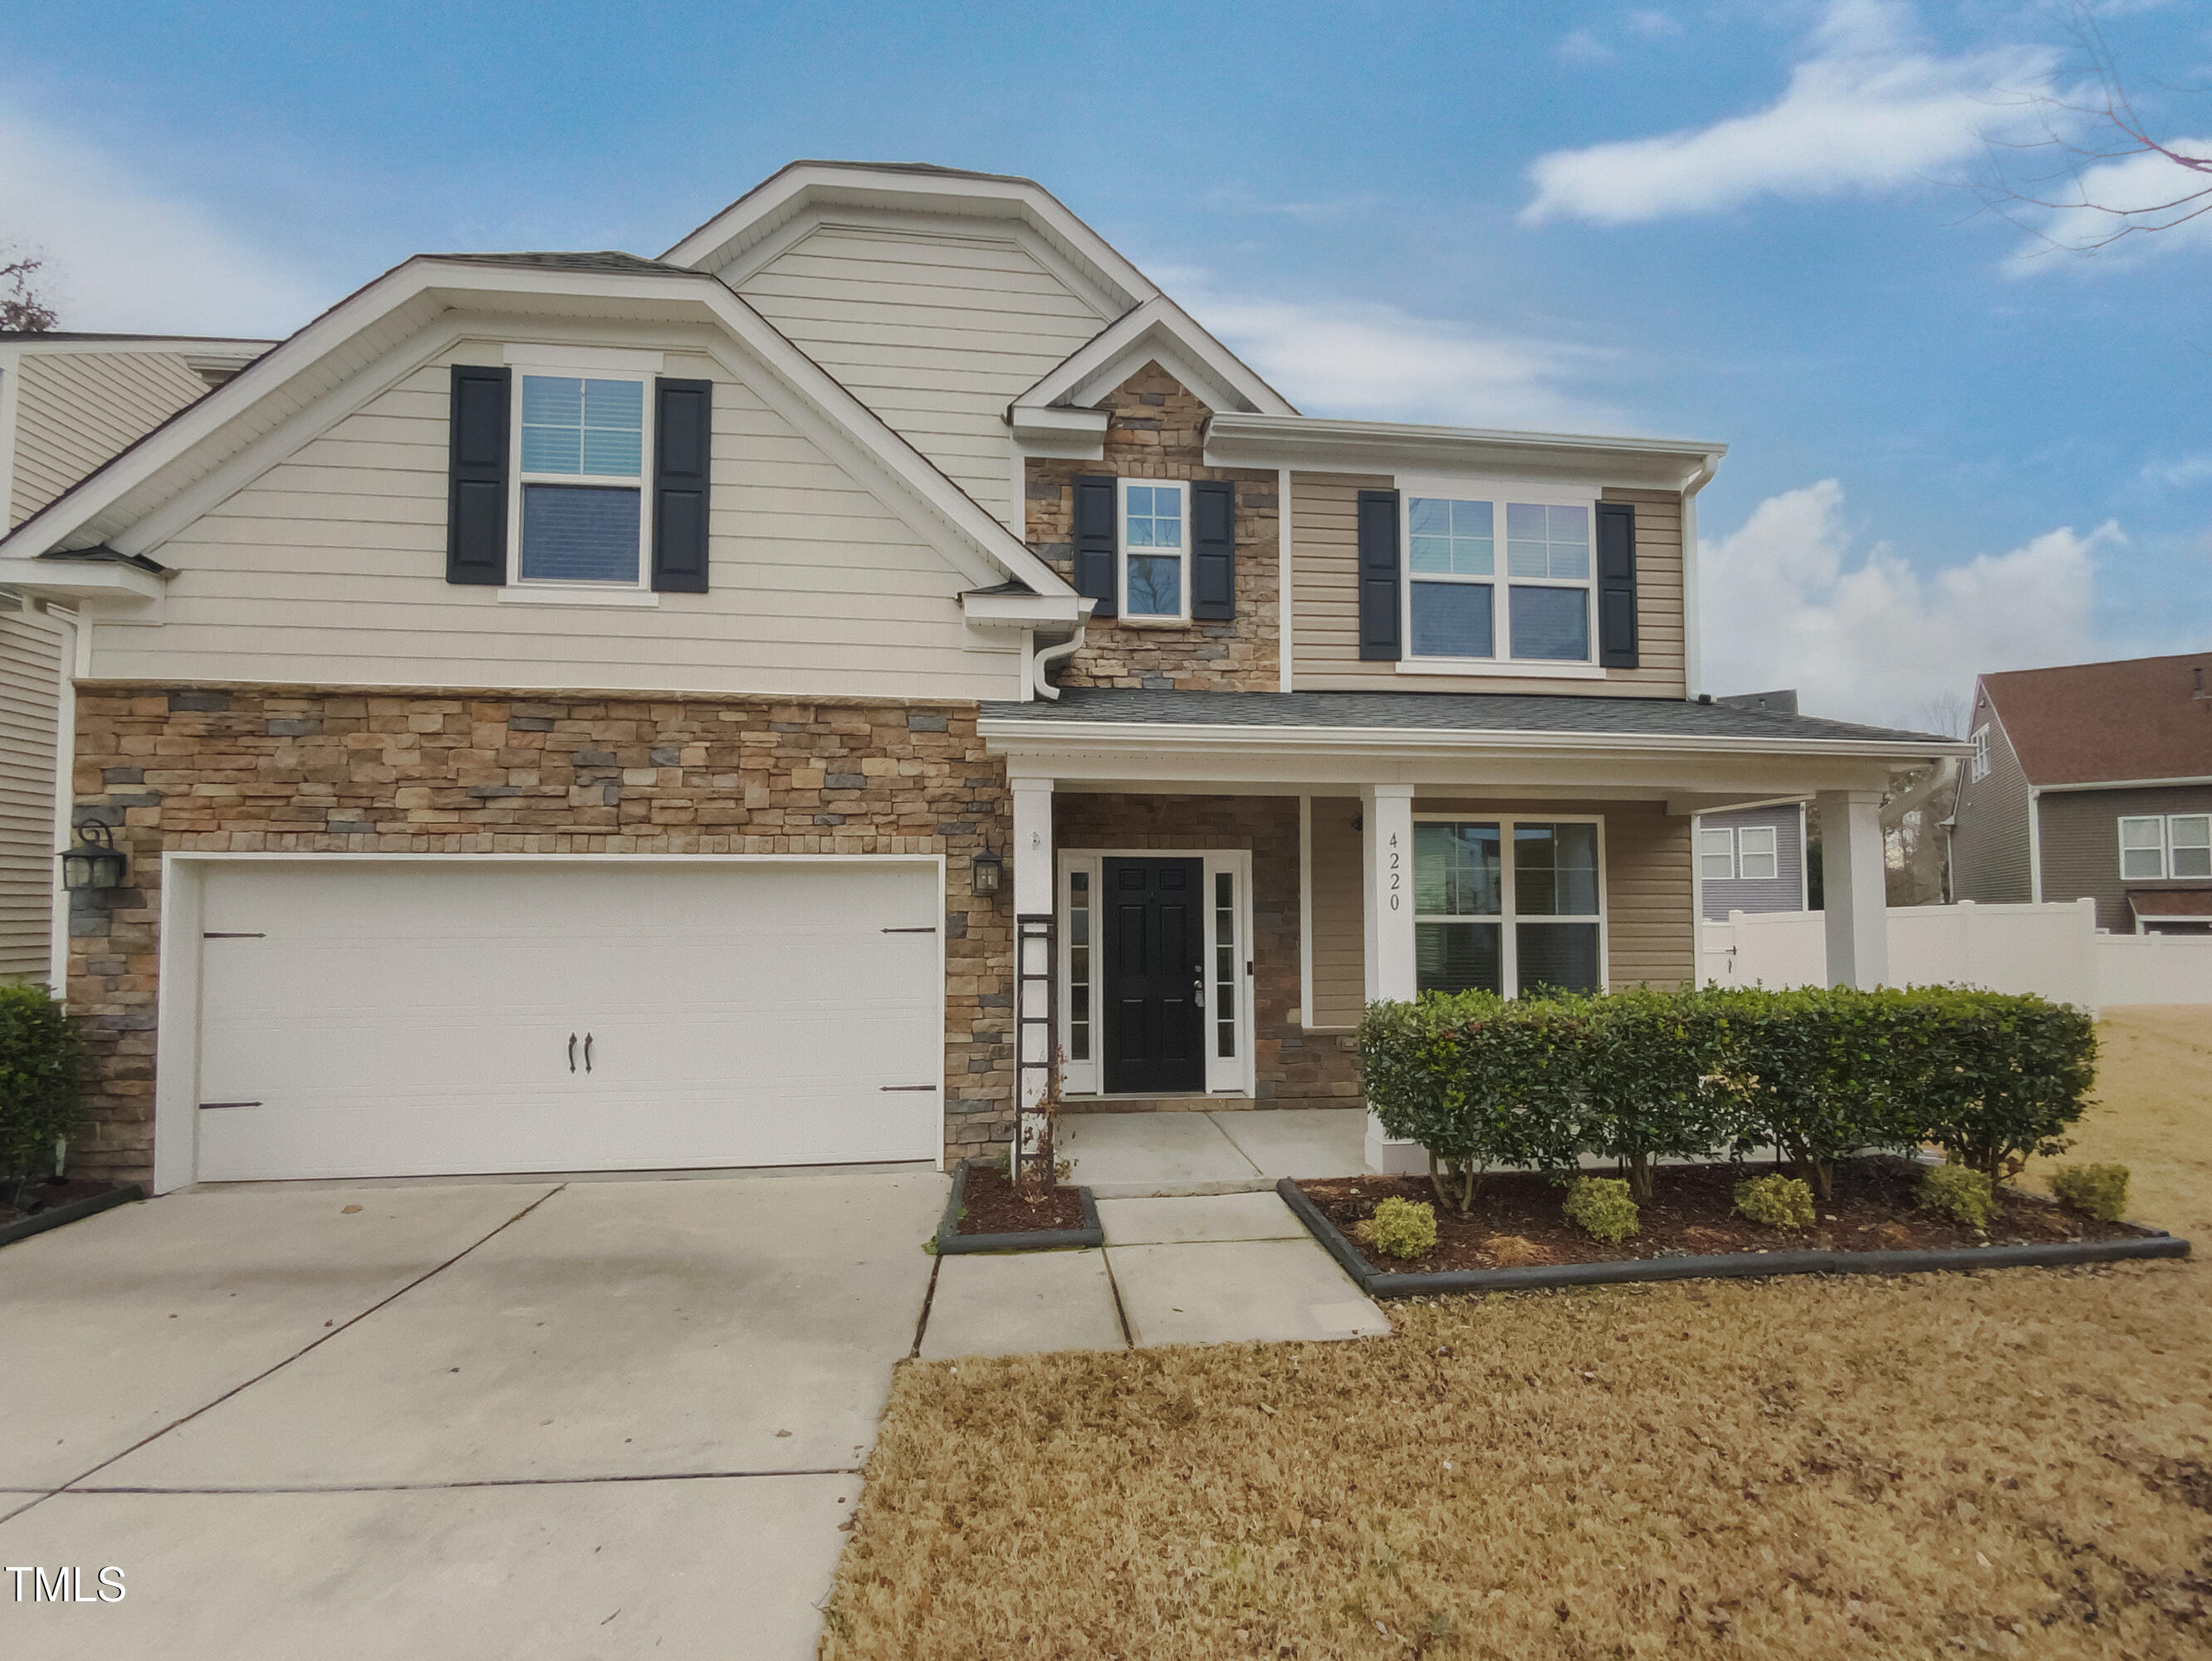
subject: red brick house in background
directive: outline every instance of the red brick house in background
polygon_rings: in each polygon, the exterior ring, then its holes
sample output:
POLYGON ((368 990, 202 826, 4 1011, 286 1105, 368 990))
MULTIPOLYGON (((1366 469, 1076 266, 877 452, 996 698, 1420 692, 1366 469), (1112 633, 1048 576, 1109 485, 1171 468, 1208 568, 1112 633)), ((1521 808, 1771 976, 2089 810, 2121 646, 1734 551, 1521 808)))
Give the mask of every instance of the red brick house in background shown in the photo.
MULTIPOLYGON (((0 545, 0 588, 49 605, 77 630, 58 739, 76 820, 112 825, 128 876, 70 896, 67 996, 94 1036, 95 1131, 72 1156, 83 1171, 155 1181, 943 1160, 1002 1146, 1057 1055, 1073 1105, 1120 1110, 1356 1102, 1351 1031, 1365 1001, 1434 987, 1682 983, 1696 975, 1694 816, 1778 799, 1817 799, 1825 835, 1830 977, 1872 985, 1886 970, 1880 799, 1891 771, 1964 752, 1949 740, 1714 703, 1700 686, 1694 508, 1723 447, 1693 441, 1460 429, 1304 417, 1035 182, 930 167, 799 162, 652 259, 618 252, 421 255, 378 278, 21 523, 0 545)), ((1414 1158, 1370 1126, 1370 1161, 1414 1158)))

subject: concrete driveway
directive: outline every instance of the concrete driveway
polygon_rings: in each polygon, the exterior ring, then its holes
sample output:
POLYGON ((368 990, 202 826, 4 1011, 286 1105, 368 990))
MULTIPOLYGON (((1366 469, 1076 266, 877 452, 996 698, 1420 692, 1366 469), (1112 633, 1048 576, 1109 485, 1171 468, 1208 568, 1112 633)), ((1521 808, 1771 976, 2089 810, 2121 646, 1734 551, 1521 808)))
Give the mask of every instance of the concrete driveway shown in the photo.
POLYGON ((246 1188, 171 1196, 31 1238, 0 1252, 0 1567, 75 1568, 70 1603, 40 1602, 33 1575, 0 1575, 0 1651, 14 1658, 106 1654, 198 1658, 694 1654, 808 1658, 892 1367, 914 1345, 932 1262, 920 1249, 943 1207, 945 1179, 931 1174, 852 1174, 696 1180, 246 1188), (123 1599, 100 1603, 101 1568, 122 1569, 123 1599))

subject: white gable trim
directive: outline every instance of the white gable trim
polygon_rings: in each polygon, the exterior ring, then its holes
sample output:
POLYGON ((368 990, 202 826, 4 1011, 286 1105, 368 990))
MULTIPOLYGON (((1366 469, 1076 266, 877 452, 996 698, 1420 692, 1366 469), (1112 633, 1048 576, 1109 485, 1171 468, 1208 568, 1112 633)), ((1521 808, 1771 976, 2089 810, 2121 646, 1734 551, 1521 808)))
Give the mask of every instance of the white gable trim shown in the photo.
MULTIPOLYGON (((368 344, 362 338, 398 323, 405 335, 410 311, 423 315, 500 298, 604 301, 617 315, 673 301, 703 312, 885 477, 983 558, 955 563, 979 581, 1012 575, 1042 595, 1064 599, 1073 592, 1052 569, 732 291, 714 277, 566 272, 417 256, 366 287, 77 484, 0 541, 6 556, 22 558, 106 538, 127 551, 155 544, 420 364, 421 354, 394 354, 380 341, 372 355, 386 360, 383 373, 364 379, 356 365, 332 367, 325 361, 368 344), (250 413, 267 415, 263 432, 219 458, 202 474, 112 525, 100 520, 128 495, 222 441, 225 428, 250 413)), ((483 327, 457 319, 443 331, 447 342, 483 327)))
POLYGON ((1294 417, 1298 413, 1276 391, 1169 299, 1161 295, 1127 313, 1068 356, 1012 402, 1008 418, 1019 430, 1028 411, 1089 405, 1125 380, 1149 361, 1155 361, 1215 411, 1294 417))

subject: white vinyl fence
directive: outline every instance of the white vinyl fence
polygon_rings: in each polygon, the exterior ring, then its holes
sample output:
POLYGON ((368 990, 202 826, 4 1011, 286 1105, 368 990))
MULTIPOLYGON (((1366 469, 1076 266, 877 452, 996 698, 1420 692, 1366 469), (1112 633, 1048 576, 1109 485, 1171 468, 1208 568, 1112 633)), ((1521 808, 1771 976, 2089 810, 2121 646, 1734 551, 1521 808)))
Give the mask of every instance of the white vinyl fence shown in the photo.
MULTIPOLYGON (((2067 904, 1999 905, 1959 904, 1891 909, 1888 912, 1890 985, 1955 983, 2006 992, 2028 992, 2095 1010, 2107 1005, 2212 1003, 2212 940, 2179 936, 2100 934, 2093 900, 2067 904)), ((1825 920, 1823 913, 1732 914, 1727 922, 1702 924, 1702 977, 1710 984, 1779 987, 1825 983, 1825 920)))

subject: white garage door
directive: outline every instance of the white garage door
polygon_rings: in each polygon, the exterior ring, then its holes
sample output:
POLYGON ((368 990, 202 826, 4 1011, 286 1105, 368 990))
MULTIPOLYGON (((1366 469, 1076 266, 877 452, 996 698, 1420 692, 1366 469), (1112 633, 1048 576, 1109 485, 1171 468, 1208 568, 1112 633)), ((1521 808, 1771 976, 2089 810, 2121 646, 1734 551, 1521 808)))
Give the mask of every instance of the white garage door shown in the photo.
POLYGON ((212 862, 205 875, 198 1127, 200 1180, 699 1167, 935 1159, 941 1147, 943 1028, 939 886, 935 866, 870 861, 668 862, 629 860, 559 861, 452 861, 212 862))

